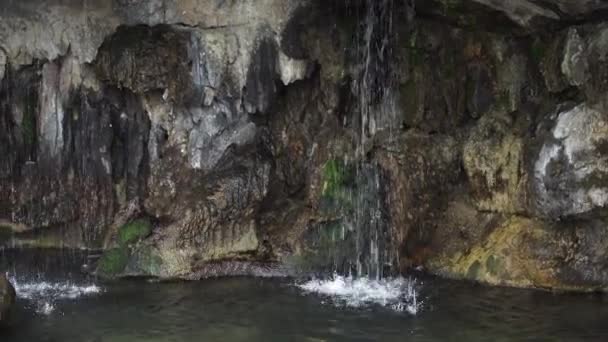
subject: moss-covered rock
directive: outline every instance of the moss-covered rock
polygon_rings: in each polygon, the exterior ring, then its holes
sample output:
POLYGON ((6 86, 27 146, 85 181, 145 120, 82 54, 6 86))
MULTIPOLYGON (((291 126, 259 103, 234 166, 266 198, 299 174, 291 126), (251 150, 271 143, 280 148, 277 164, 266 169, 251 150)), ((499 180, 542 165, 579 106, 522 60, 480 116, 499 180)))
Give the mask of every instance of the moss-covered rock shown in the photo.
POLYGON ((127 273, 140 274, 146 276, 158 276, 162 274, 163 270, 163 261, 157 249, 150 245, 146 246, 143 246, 134 252, 127 267, 127 273))
POLYGON ((534 219, 518 216, 487 215, 481 216, 469 217, 469 225, 477 225, 483 228, 476 232, 474 227, 461 226, 465 222, 458 220, 452 224, 457 225, 458 239, 454 233, 445 236, 451 236, 451 241, 441 240, 435 247, 441 248, 430 252, 424 265, 430 272, 451 278, 472 280, 485 284, 529 288, 576 291, 606 291, 603 272, 592 271, 605 262, 608 253, 605 248, 608 242, 608 235, 605 231, 606 221, 562 222, 534 219), (591 240, 584 236, 595 235, 591 240), (583 225, 587 231, 581 231, 583 225))
POLYGON ((123 226, 119 229, 118 236, 118 240, 119 244, 124 245, 128 245, 136 242, 148 236, 152 231, 152 225, 148 219, 138 219, 123 226))
POLYGON ((338 197, 340 192, 343 187, 347 185, 347 181, 351 178, 351 175, 349 174, 344 162, 341 162, 336 159, 331 159, 325 163, 323 170, 323 188, 322 195, 328 197, 338 197))
POLYGON ((550 228, 544 222, 514 217, 498 225, 491 234, 469 248, 452 254, 442 253, 436 258, 432 258, 428 265, 433 271, 452 278, 462 278, 495 285, 505 285, 521 287, 534 287, 545 288, 552 287, 559 283, 555 270, 556 264, 548 260, 542 260, 543 251, 533 247, 544 241, 546 243, 545 252, 553 248, 550 228))
POLYGON ((353 209, 353 192, 355 188, 355 182, 354 178, 355 174, 354 167, 346 162, 335 159, 331 159, 325 163, 323 167, 322 178, 321 209, 326 212, 339 212, 346 213, 353 209))
POLYGON ((537 39, 534 39, 530 47, 530 54, 532 58, 532 59, 537 65, 541 65, 543 62, 547 53, 548 53, 546 44, 539 38, 535 38, 537 39))
POLYGON ((99 261, 97 267, 97 274, 103 277, 107 277, 111 278, 115 277, 119 275, 124 271, 129 259, 130 252, 127 246, 122 246, 117 248, 112 249, 105 252, 99 261))
POLYGON ((133 254, 134 245, 152 233, 152 225, 149 219, 145 218, 141 218, 130 222, 119 228, 116 239, 116 247, 105 251, 98 263, 97 268, 97 274, 104 277, 113 278, 121 275, 124 271, 132 258, 133 254))

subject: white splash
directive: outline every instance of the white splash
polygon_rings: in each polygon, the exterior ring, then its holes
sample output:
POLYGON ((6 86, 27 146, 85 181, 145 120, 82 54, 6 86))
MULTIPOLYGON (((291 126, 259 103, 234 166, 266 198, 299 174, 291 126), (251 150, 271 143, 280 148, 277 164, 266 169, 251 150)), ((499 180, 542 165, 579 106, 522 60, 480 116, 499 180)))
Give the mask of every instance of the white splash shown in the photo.
POLYGON ((10 279, 15 288, 18 297, 29 299, 43 298, 66 299, 75 299, 87 295, 99 293, 101 292, 101 288, 96 285, 91 284, 87 285, 81 285, 73 284, 68 282, 64 283, 34 282, 20 282, 15 279, 10 279))
POLYGON ((78 284, 70 282, 51 282, 41 281, 21 280, 10 276, 10 281, 14 287, 18 298, 22 298, 33 302, 37 313, 47 315, 51 314, 56 309, 55 301, 65 299, 74 299, 99 293, 103 291, 99 286, 92 284, 78 284))
POLYGON ((36 310, 37 313, 45 315, 49 315, 55 310, 55 306, 53 303, 47 302, 40 302, 42 303, 38 303, 36 310))
POLYGON ((336 304, 343 304, 352 307, 361 307, 373 304, 378 304, 402 312, 407 312, 414 315, 418 312, 421 303, 418 302, 415 281, 403 278, 393 278, 377 280, 362 278, 343 277, 335 274, 332 279, 326 280, 313 279, 303 284, 296 285, 307 293, 315 293, 331 297, 336 304))

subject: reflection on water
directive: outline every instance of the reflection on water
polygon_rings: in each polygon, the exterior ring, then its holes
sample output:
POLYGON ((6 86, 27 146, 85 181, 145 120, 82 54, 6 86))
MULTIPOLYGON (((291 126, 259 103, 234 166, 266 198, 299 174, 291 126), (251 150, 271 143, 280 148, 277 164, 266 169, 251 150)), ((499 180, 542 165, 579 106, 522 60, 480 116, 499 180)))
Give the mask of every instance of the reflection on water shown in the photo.
MULTIPOLYGON (((381 305, 384 297, 387 302, 404 299, 404 286, 397 292, 392 292, 393 287, 382 288, 379 283, 365 284, 376 289, 362 293, 362 283, 349 283, 348 279, 297 283, 304 287, 294 286, 294 280, 236 278, 187 283, 154 283, 135 281, 101 284, 58 268, 46 273, 34 265, 28 269, 34 274, 31 282, 44 281, 50 284, 71 284, 77 287, 98 286, 100 291, 73 292, 71 287, 55 286, 47 294, 54 309, 47 314, 40 313, 33 298, 21 295, 14 325, 1 333, 1 342, 59 341, 63 342, 214 341, 569 341, 605 341, 608 334, 608 303, 604 297, 595 295, 557 295, 545 292, 485 287, 436 279, 416 280, 417 300, 425 303, 415 315, 381 305), (375 292, 364 305, 334 305, 340 301, 347 301, 359 295, 369 296, 375 292)), ((9 268, 13 275, 24 275, 28 268, 18 266, 9 268)), ((87 258, 76 257, 73 261, 77 264, 87 258)), ((0 265, 8 256, 0 254, 0 265)))

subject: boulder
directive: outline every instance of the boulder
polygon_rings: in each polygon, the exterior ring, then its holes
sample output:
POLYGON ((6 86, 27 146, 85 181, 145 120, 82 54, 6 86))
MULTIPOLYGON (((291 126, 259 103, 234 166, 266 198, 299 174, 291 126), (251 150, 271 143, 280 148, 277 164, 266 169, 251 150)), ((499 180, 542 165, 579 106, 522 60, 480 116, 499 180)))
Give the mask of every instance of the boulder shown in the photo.
POLYGON ((8 319, 10 313, 14 305, 16 296, 15 290, 4 274, 0 274, 0 324, 4 324, 8 319))
POLYGON ((559 222, 529 218, 514 215, 507 217, 495 214, 481 214, 469 208, 461 202, 456 201, 450 204, 444 219, 449 219, 450 223, 441 228, 430 247, 434 254, 426 257, 425 268, 435 274, 450 278, 471 280, 492 285, 545 289, 555 289, 571 291, 606 291, 608 275, 603 266, 607 261, 606 245, 608 238, 604 228, 607 222, 598 220, 559 222))
POLYGON ((552 218, 573 216, 587 214, 600 210, 608 206, 608 152, 608 115, 605 111, 596 109, 586 104, 581 104, 571 109, 559 113, 550 132, 547 136, 534 165, 533 193, 539 214, 552 218))

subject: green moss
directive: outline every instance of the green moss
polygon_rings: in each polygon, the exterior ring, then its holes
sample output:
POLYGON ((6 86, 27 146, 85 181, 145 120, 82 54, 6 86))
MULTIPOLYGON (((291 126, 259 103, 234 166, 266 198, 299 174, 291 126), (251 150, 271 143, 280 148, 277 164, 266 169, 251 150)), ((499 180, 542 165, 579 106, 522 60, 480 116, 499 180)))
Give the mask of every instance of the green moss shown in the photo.
POLYGON ((541 64, 546 54, 546 47, 543 42, 539 39, 535 39, 531 46, 530 50, 530 54, 536 64, 541 64))
POLYGON ((121 227, 119 230, 118 239, 119 244, 123 245, 127 245, 138 241, 146 237, 151 234, 152 228, 150 222, 146 219, 138 219, 121 227))
POLYGON ((346 164, 335 159, 332 159, 325 163, 323 170, 323 196, 330 197, 334 198, 339 197, 339 194, 344 187, 348 185, 349 180, 352 178, 352 174, 345 165, 346 164))
POLYGON ((473 280, 475 280, 479 278, 479 274, 481 269, 481 265, 479 261, 475 261, 474 263, 469 266, 467 273, 467 278, 473 280))
MULTIPOLYGON (((107 250, 100 259, 97 266, 97 273, 102 276, 110 277, 114 277, 123 272, 131 256, 131 251, 129 245, 139 241, 147 236, 151 233, 152 229, 150 221, 146 219, 138 219, 127 224, 121 227, 118 232, 118 247, 113 249, 107 250)), ((145 262, 151 262, 150 268, 152 269, 156 266, 151 263, 159 260, 153 259, 151 255, 145 255, 145 262)))
POLYGON ((343 213, 350 211, 354 208, 353 195, 354 177, 354 170, 351 166, 334 159, 327 162, 323 169, 323 180, 322 197, 320 203, 320 207, 323 212, 336 214, 343 213))
POLYGON ((98 263, 97 269, 97 273, 103 276, 113 277, 123 272, 127 264, 129 256, 129 251, 127 247, 124 246, 117 248, 106 251, 101 258, 98 263))
POLYGON ((502 263, 500 259, 493 255, 491 255, 487 258, 486 263, 486 270, 492 275, 499 276, 502 272, 502 263))

